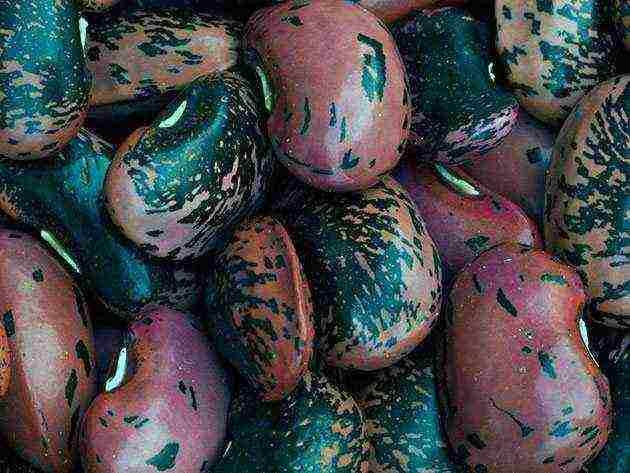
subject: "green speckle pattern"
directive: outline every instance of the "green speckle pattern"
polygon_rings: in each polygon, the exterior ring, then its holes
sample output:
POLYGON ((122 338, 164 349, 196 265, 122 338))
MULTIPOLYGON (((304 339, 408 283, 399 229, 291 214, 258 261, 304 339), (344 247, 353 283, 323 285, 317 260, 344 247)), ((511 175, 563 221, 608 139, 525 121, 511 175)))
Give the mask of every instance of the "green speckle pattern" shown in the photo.
POLYGON ((555 143, 550 167, 547 174, 544 224, 546 245, 549 251, 577 269, 584 282, 593 309, 593 317, 600 322, 613 327, 630 328, 630 273, 627 268, 630 261, 630 202, 628 198, 630 138, 630 76, 621 76, 601 84, 582 100, 566 121, 555 143))
MULTIPOLYGON (((364 375, 366 385, 359 390, 356 399, 363 412, 367 427, 367 434, 372 446, 370 453, 370 472, 399 472, 432 471, 444 473, 455 473, 461 471, 450 457, 446 442, 441 431, 434 362, 433 358, 434 344, 427 340, 415 351, 393 366, 369 375, 364 375)), ((475 437, 475 444, 479 446, 482 442, 475 437)), ((356 379, 354 373, 351 378, 356 379)))
POLYGON ((417 150, 422 159, 452 164, 456 164, 481 156, 499 144, 509 133, 516 120, 518 105, 515 97, 496 84, 490 74, 492 41, 489 26, 474 19, 458 8, 443 8, 435 11, 417 11, 394 23, 391 28, 407 70, 412 105, 415 112, 410 129, 416 136, 411 138, 409 144, 417 150))
POLYGON ((73 0, 5 1, 0 3, 0 122, 0 159, 30 160, 56 154, 72 139, 84 118, 90 93, 91 77, 87 69, 79 32, 79 12, 73 0))
MULTIPOLYGON (((105 187, 106 205, 113 220, 129 238, 153 255, 175 260, 191 259, 224 247, 239 222, 259 208, 265 196, 274 167, 274 160, 264 133, 263 107, 246 72, 239 67, 196 79, 172 102, 166 107, 147 130, 129 150, 115 159, 109 172, 105 187), (129 197, 140 203, 136 208, 130 208, 126 203, 129 197), (137 225, 136 220, 140 214, 144 225, 137 225)), ((304 134, 308 131, 310 117, 307 112, 303 129, 304 134)), ((305 114, 309 108, 305 101, 305 114)))
POLYGON ((220 352, 264 400, 279 400, 294 388, 306 367, 312 352, 314 331, 310 290, 293 245, 285 230, 276 219, 269 217, 258 217, 245 221, 239 226, 228 246, 215 260, 215 270, 211 273, 206 291, 206 317, 210 332, 220 352))
POLYGON ((157 97, 163 94, 178 90, 198 77, 229 68, 237 62, 238 45, 242 32, 242 24, 213 13, 207 13, 188 8, 182 8, 182 1, 171 1, 169 5, 161 5, 154 8, 135 8, 131 6, 94 16, 90 20, 87 49, 88 66, 94 75, 93 103, 99 105, 126 102, 157 97))
POLYGON ((296 390, 283 401, 275 403, 262 403, 256 399, 256 395, 243 387, 231 404, 228 428, 232 441, 231 447, 214 468, 214 473, 354 473, 367 470, 362 465, 367 456, 368 446, 362 413, 350 395, 336 387, 323 375, 307 373, 296 390))
MULTIPOLYGON (((81 280, 115 313, 128 320, 148 303, 164 304, 187 310, 201 297, 201 278, 186 266, 148 259, 136 246, 126 240, 112 224, 103 209, 102 191, 106 173, 114 154, 111 146, 83 128, 64 150, 50 162, 16 163, 0 160, 0 207, 9 206, 18 213, 18 220, 35 228, 48 230, 59 239, 81 268, 81 280)), ((85 327, 87 323, 87 304, 78 286, 75 290, 77 310, 85 327)))
POLYGON ((538 119, 552 126, 560 126, 577 102, 595 85, 615 75, 615 44, 611 34, 608 0, 535 0, 537 2, 516 0, 499 0, 496 5, 497 11, 509 9, 512 15, 497 15, 497 46, 500 60, 506 72, 507 82, 517 96, 522 106, 538 119))
POLYGON ((365 191, 333 195, 294 186, 277 206, 280 218, 296 246, 312 289, 318 335, 328 362, 336 366, 370 370, 390 365, 415 347, 429 331, 441 306, 441 271, 436 250, 410 197, 393 178, 385 177, 375 186, 365 191))

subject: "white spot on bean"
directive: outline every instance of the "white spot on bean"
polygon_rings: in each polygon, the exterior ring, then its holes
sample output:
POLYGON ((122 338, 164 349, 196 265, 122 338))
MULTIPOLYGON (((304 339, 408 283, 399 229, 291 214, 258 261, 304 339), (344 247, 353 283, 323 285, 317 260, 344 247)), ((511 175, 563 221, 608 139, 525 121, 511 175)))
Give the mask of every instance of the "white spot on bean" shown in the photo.
POLYGON ((122 347, 119 353, 115 370, 114 375, 107 380, 104 388, 106 392, 110 392, 117 388, 122 384, 125 374, 127 366, 127 347, 122 347))
POLYGON ((185 99, 170 116, 162 121, 158 126, 160 128, 167 128, 171 127, 177 123, 182 116, 185 110, 187 105, 187 101, 185 99))
POLYGON ((79 30, 80 38, 84 54, 86 54, 86 47, 87 33, 88 23, 86 19, 80 16, 79 21, 79 30))

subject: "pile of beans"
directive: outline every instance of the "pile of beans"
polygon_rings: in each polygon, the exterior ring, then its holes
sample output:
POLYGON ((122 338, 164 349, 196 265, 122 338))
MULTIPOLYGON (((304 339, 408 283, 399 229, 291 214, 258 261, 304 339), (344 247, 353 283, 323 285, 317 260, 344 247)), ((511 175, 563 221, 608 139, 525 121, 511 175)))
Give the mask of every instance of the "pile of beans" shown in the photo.
POLYGON ((630 473, 630 0, 619 0, 189 0, 0 0, 0 473, 62 473, 630 473))

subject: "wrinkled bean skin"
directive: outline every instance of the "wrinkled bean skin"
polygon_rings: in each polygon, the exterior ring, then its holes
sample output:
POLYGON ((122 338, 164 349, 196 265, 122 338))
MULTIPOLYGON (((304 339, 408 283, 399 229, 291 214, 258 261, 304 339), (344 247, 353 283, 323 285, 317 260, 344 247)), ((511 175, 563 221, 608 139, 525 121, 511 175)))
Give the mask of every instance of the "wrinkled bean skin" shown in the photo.
POLYGON ((546 182, 545 239, 548 250, 576 268, 582 277, 597 321, 613 327, 630 328, 630 280, 628 244, 630 219, 630 202, 628 198, 630 134, 630 74, 604 82, 590 92, 579 104, 566 121, 555 143, 551 163, 546 182))
POLYGON ((65 270, 36 240, 24 233, 3 228, 0 232, 0 304, 1 322, 8 337, 10 350, 13 354, 11 366, 12 374, 8 392, 0 401, 0 430, 14 452, 46 473, 66 473, 72 471, 76 458, 75 444, 80 420, 97 390, 93 336, 87 305, 82 293, 65 270))
POLYGON ((125 239, 111 223, 103 206, 102 191, 106 173, 114 154, 112 146, 82 128, 60 155, 49 161, 22 163, 0 160, 0 208, 15 219, 39 230, 44 229, 56 236, 65 246, 81 270, 80 277, 109 309, 125 320, 131 320, 142 307, 151 303, 167 305, 187 311, 200 300, 202 279, 198 271, 190 266, 157 261, 146 257, 142 251, 125 239))
POLYGON ((364 189, 376 183, 379 175, 386 173, 396 165, 406 144, 410 112, 404 67, 395 44, 385 25, 375 16, 353 3, 334 0, 315 0, 308 2, 295 0, 257 11, 246 24, 245 41, 250 48, 246 53, 249 63, 258 69, 268 87, 266 99, 271 112, 267 127, 273 147, 279 159, 294 175, 307 184, 327 191, 347 191, 364 189), (313 60, 304 60, 305 50, 313 60))
POLYGON ((511 132, 500 145, 487 153, 484 158, 464 165, 465 172, 485 186, 502 195, 518 205, 532 218, 542 226, 545 196, 545 172, 549 165, 555 138, 553 131, 527 113, 524 109, 520 109, 517 121, 511 132))
POLYGON ((228 428, 233 443, 215 466, 214 473, 368 473, 367 455, 369 446, 362 414, 354 399, 345 391, 336 386, 322 374, 307 372, 298 387, 285 400, 275 403, 262 403, 256 399, 256 394, 243 388, 231 403, 228 428))
POLYGON ((386 176, 375 186, 364 191, 342 194, 331 194, 295 186, 289 188, 283 200, 276 205, 280 218, 296 247, 312 290, 318 341, 328 364, 334 367, 370 371, 390 366, 414 349, 427 335, 435 323, 441 306, 442 278, 440 259, 436 248, 415 205, 408 194, 393 178, 386 176))
POLYGON ((314 334, 313 313, 310 290, 295 249, 286 231, 278 221, 270 217, 256 217, 240 225, 227 248, 217 258, 214 265, 216 269, 206 291, 207 320, 220 352, 235 365, 239 372, 266 401, 278 401, 293 391, 306 371, 312 355, 314 334))
POLYGON ((518 98, 521 105, 536 118, 554 127, 559 127, 575 105, 592 87, 614 75, 615 44, 607 26, 606 0, 496 0, 497 44, 501 65, 506 71, 508 84, 518 98))
POLYGON ((76 134, 85 117, 91 90, 91 78, 85 63, 85 56, 78 11, 73 0, 1 0, 0 5, 0 159, 31 160, 53 155, 63 148, 76 134))
POLYGON ((441 430, 433 351, 435 346, 427 340, 416 350, 393 366, 368 375, 370 379, 367 385, 361 388, 355 398, 363 413, 367 428, 367 434, 371 444, 369 471, 383 473, 414 472, 457 473, 461 471, 452 459, 441 430))
POLYGON ((87 51, 88 66, 94 77, 94 93, 91 105, 100 105, 155 96, 173 90, 180 89, 198 77, 229 68, 236 63, 242 27, 239 23, 209 14, 194 12, 188 9, 161 8, 153 10, 128 9, 114 15, 103 15, 89 25, 87 51))
POLYGON ((201 327, 200 322, 191 315, 156 306, 144 308, 138 321, 131 325, 129 336, 131 340, 126 347, 129 357, 121 384, 115 383, 97 396, 85 416, 82 425, 79 446, 84 469, 92 473, 140 472, 171 471, 175 473, 207 472, 221 453, 225 436, 228 406, 230 397, 226 374, 201 327))
POLYGON ((105 184, 106 205, 113 221, 125 235, 151 255, 174 260, 190 259, 224 247, 238 223, 257 209, 264 198, 273 170, 274 159, 263 131, 262 106, 250 81, 237 69, 230 69, 195 81, 157 117, 150 126, 136 130, 120 148, 108 172, 105 184))
POLYGON ((485 187, 461 171, 424 165, 419 161, 410 157, 403 160, 393 175, 409 193, 426 225, 429 233, 435 242, 445 270, 447 280, 454 276, 467 264, 473 260, 483 251, 499 243, 511 241, 534 247, 542 247, 542 240, 536 225, 517 205, 485 187), (471 186, 478 195, 467 194, 458 183, 462 181, 471 186), (453 183, 443 177, 447 175, 452 176, 458 181, 453 183))
POLYGON ((8 388, 11 378, 11 351, 4 325, 0 325, 0 400, 4 395, 8 388))
POLYGON ((626 332, 615 330, 606 327, 595 338, 594 347, 602 368, 610 383, 614 413, 613 429, 611 431, 608 441, 599 455, 588 466, 588 473, 624 473, 630 470, 630 423, 630 334, 626 332))
POLYGON ((611 421, 609 383, 584 345, 578 327, 578 317, 586 300, 581 281, 577 273, 543 252, 512 243, 497 246, 481 255, 458 275, 449 296, 451 309, 447 315, 444 367, 446 394, 445 424, 451 447, 469 468, 490 473, 539 472, 576 472, 600 451, 607 439, 611 421))
POLYGON ((392 25, 392 33, 400 50, 408 74, 411 102, 413 109, 409 145, 414 148, 419 159, 439 162, 449 165, 479 158, 496 146, 509 134, 517 118, 518 104, 514 96, 495 83, 491 71, 492 67, 490 30, 486 24, 474 19, 464 11, 456 8, 443 8, 432 11, 418 11, 392 25))

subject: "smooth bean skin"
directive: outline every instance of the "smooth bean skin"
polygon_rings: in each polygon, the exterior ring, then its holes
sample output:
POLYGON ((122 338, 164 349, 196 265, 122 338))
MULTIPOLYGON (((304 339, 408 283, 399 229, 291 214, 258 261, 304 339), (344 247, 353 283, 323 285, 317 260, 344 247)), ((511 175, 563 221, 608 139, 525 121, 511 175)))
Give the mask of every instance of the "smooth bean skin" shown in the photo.
POLYGON ((372 14, 351 2, 340 2, 336 0, 317 0, 310 2, 287 2, 257 11, 248 21, 245 31, 245 60, 260 74, 270 116, 266 126, 276 156, 299 180, 323 190, 340 192, 364 189, 375 184, 379 176, 391 170, 398 161, 407 141, 410 110, 405 69, 395 44, 385 24, 372 14))
POLYGON ((443 352, 445 423, 450 444, 460 460, 470 468, 491 473, 514 473, 516 464, 519 472, 576 472, 600 451, 607 440, 611 424, 611 402, 608 382, 582 340, 577 321, 585 305, 586 296, 578 274, 546 253, 513 243, 505 243, 485 252, 458 275, 449 294, 450 308, 446 315, 447 326, 443 352))

